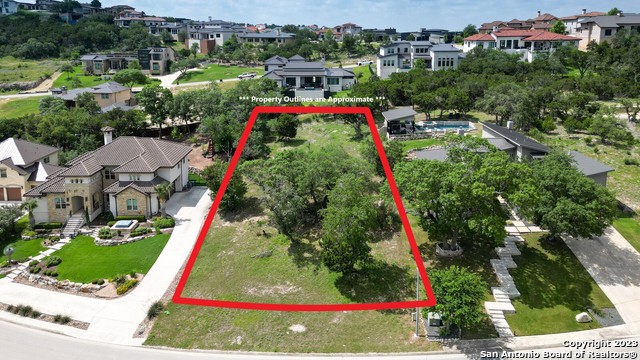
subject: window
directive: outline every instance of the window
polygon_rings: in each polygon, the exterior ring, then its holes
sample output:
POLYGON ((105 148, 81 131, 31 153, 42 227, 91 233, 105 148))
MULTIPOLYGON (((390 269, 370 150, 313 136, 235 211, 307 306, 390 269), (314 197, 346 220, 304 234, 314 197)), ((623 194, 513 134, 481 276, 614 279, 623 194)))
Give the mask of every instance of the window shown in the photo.
POLYGON ((216 38, 220 38, 221 36, 222 35, 218 33, 216 34, 215 35, 216 38))
POLYGON ((96 70, 98 70, 102 69, 102 63, 98 62, 94 63, 94 66, 96 70))
POLYGON ((110 94, 101 94, 101 99, 108 99, 110 98, 110 94))
POLYGON ((126 202, 128 211, 137 211, 138 209, 138 201, 135 199, 127 199, 126 202))
POLYGON ((43 159, 43 163, 48 164, 50 161, 50 157, 46 157, 43 159))
POLYGON ((328 78, 327 79, 327 84, 330 85, 339 85, 339 78, 334 77, 330 77, 328 78))
POLYGON ((158 63, 153 63, 153 70, 160 70, 160 67, 158 63))
POLYGON ((612 29, 606 29, 605 32, 605 36, 611 36, 612 34, 612 29))
POLYGON ((66 203, 64 198, 54 198, 55 208, 58 209, 65 209, 66 207, 66 203))
POLYGON ((112 173, 110 169, 105 169, 104 174, 104 178, 106 179, 110 179, 112 180, 116 178, 114 173, 112 173))
POLYGON ((129 177, 129 181, 140 181, 140 175, 138 174, 130 174, 129 177))

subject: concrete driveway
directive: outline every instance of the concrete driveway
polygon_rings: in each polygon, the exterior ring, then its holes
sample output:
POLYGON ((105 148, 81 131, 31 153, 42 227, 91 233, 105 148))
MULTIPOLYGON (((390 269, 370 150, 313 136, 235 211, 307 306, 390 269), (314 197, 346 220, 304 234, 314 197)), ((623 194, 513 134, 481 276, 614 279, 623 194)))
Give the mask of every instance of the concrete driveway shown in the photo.
POLYGON ((187 192, 174 194, 167 204, 167 212, 176 218, 176 226, 166 246, 142 282, 129 294, 117 299, 109 300, 85 297, 50 291, 26 285, 11 282, 8 278, 0 279, 0 303, 29 305, 41 312, 54 315, 59 314, 67 315, 74 319, 90 323, 89 329, 85 331, 73 328, 20 317, 0 311, 0 318, 20 322, 25 324, 58 332, 80 338, 112 343, 131 345, 140 345, 144 339, 131 338, 144 318, 150 305, 161 298, 168 288, 192 250, 211 203, 207 188, 197 187, 187 192))

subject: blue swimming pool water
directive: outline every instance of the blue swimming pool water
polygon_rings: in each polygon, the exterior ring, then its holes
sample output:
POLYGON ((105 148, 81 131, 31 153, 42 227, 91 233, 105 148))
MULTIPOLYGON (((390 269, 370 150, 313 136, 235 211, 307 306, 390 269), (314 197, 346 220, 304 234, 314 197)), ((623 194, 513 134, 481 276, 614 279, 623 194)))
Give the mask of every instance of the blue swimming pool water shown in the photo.
POLYGON ((133 224, 133 221, 131 220, 120 220, 115 223, 113 227, 116 228, 125 228, 125 229, 129 227, 133 224))

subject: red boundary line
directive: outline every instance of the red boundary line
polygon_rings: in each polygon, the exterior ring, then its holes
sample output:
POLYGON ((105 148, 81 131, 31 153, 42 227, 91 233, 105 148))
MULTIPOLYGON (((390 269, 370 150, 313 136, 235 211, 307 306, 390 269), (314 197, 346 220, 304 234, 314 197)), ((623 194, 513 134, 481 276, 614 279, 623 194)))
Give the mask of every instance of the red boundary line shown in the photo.
POLYGON ((237 148, 230 162, 227 170, 189 258, 172 299, 173 303, 182 304, 215 307, 257 310, 286 311, 334 311, 357 310, 375 310, 420 307, 431 307, 437 303, 413 233, 390 167, 372 114, 368 107, 307 107, 257 106, 253 110, 240 139, 237 148), (311 113, 334 114, 361 114, 366 117, 374 143, 379 154, 388 183, 405 231, 423 284, 426 291, 427 300, 394 302, 335 304, 277 304, 213 300, 183 297, 182 293, 201 249, 228 184, 239 161, 240 156, 259 114, 263 113, 286 113, 307 114, 311 113))

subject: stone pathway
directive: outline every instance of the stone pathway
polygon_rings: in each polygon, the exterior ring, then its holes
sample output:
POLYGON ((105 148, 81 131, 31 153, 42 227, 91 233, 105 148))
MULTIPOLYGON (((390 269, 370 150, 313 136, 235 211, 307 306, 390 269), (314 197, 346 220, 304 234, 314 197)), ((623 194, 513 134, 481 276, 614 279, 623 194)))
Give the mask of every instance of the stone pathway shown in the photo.
POLYGON ((39 261, 48 256, 49 256, 56 251, 61 249, 65 245, 70 242, 70 239, 66 238, 61 239, 52 246, 46 250, 41 252, 36 256, 32 256, 26 261, 18 265, 18 267, 9 273, 9 274, 5 277, 12 280, 19 276, 22 272, 26 271, 29 266, 29 263, 34 260, 38 260, 39 261))

